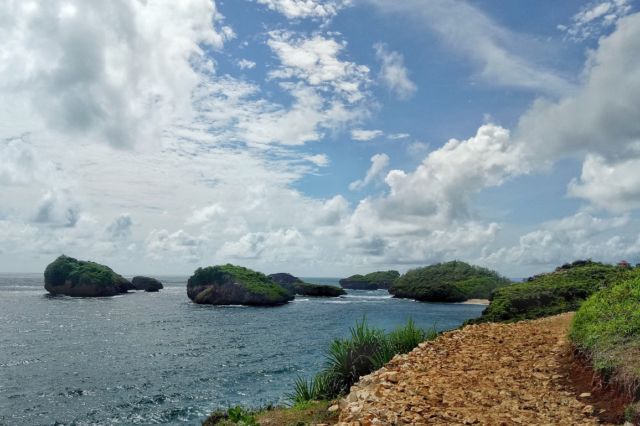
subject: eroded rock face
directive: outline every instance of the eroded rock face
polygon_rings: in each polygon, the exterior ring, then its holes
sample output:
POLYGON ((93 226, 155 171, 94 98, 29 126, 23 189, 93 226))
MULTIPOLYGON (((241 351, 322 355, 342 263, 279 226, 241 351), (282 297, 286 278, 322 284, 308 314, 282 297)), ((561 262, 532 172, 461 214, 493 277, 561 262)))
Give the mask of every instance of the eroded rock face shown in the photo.
POLYGON ((228 264, 213 267, 199 268, 189 279, 187 285, 187 295, 193 302, 201 304, 228 305, 275 306, 284 304, 293 299, 293 295, 286 289, 263 274, 243 267, 228 264))
POLYGON ((135 290, 143 290, 149 292, 156 292, 163 288, 163 284, 158 280, 154 278, 142 276, 137 276, 132 279, 131 283, 135 290))
POLYGON ((76 297, 106 297, 124 293, 133 288, 131 283, 123 277, 104 265, 88 261, 82 261, 62 255, 46 267, 44 274, 45 289, 50 293, 56 295, 64 295, 76 297))

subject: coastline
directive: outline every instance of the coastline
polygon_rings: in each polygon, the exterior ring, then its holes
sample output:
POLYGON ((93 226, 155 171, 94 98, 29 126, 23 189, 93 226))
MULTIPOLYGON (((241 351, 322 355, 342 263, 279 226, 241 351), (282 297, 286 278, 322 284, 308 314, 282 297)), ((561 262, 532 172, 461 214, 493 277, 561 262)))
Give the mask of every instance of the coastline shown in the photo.
POLYGON ((488 305, 490 304, 490 300, 486 299, 469 299, 465 301, 457 303, 455 304, 474 305, 488 305))

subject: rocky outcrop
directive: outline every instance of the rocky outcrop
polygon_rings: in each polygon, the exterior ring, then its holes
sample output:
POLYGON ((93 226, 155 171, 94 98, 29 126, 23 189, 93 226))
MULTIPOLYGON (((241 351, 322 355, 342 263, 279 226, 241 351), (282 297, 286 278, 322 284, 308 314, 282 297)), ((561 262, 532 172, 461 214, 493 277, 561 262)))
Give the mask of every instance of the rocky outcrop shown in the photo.
POLYGON ((131 283, 108 267, 91 261, 82 261, 63 255, 47 266, 44 273, 45 289, 50 293, 56 295, 66 295, 76 297, 105 297, 125 293, 133 288, 131 283))
POLYGON ((163 288, 163 284, 158 280, 154 278, 142 276, 135 276, 131 282, 135 290, 143 290, 147 292, 156 292, 163 288))
POLYGON ((400 275, 398 271, 389 270, 391 271, 379 271, 363 275, 357 274, 340 280, 340 285, 344 288, 362 290, 367 290, 388 289, 396 280, 400 275))
POLYGON ((383 368, 365 377, 352 387, 348 396, 340 402, 340 425, 390 425, 437 424, 446 425, 481 424, 487 425, 514 424, 595 425, 599 422, 593 415, 595 410, 582 395, 577 395, 567 389, 562 364, 564 355, 569 349, 566 336, 571 314, 510 324, 485 324, 445 333, 434 341, 422 343, 410 353, 397 356, 383 368))
POLYGON ((335 286, 307 283, 296 277, 287 273, 277 273, 269 275, 272 280, 286 288, 290 293, 299 295, 317 297, 338 297, 347 293, 341 288, 335 286))
POLYGON ((293 299, 293 295, 286 289, 263 274, 243 267, 229 264, 197 269, 189 279, 187 285, 187 295, 193 302, 201 304, 226 305, 275 306, 284 304, 293 299))

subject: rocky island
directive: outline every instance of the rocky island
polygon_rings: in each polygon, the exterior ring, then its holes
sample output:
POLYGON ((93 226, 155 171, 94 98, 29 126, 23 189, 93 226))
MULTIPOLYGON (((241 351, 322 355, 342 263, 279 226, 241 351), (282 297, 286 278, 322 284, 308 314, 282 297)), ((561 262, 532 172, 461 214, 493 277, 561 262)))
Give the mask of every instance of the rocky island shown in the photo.
POLYGON ((339 287, 328 285, 324 285, 307 283, 292 275, 287 273, 277 273, 268 275, 272 280, 286 288, 290 293, 300 295, 318 297, 337 297, 346 294, 345 290, 339 287))
POLYGON ((134 288, 130 282, 107 266, 89 261, 80 261, 71 257, 62 255, 46 267, 44 274, 45 289, 50 293, 56 295, 65 295, 77 297, 99 297, 112 296, 126 292, 134 288))
POLYGON ((340 280, 340 284, 343 288, 361 290, 367 290, 388 289, 400 275, 398 271, 392 270, 387 271, 380 271, 374 272, 364 275, 357 274, 340 280))
POLYGON ((450 261, 408 271, 394 282, 389 291, 396 298, 408 298, 426 302, 463 302, 470 299, 489 299, 493 291, 498 288, 510 285, 511 281, 495 272, 485 268, 458 261, 450 261))
POLYGON ((143 290, 147 292, 156 292, 163 288, 163 284, 158 280, 154 278, 142 276, 135 276, 131 282, 135 290, 143 290))
POLYGON ((200 304, 227 305, 274 306, 285 304, 295 297, 288 290, 265 275, 261 273, 236 265, 227 264, 197 269, 189 279, 187 285, 187 296, 194 302, 200 304))

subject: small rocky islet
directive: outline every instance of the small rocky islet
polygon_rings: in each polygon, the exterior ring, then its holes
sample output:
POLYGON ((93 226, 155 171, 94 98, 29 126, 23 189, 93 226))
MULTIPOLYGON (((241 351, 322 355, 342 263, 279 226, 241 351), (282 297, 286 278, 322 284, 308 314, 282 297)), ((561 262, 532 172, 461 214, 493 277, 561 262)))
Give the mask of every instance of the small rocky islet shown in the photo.
POLYGON ((156 292, 163 288, 162 283, 156 279, 148 277, 136 276, 131 282, 107 266, 95 262, 79 260, 65 255, 61 255, 46 267, 44 274, 44 287, 51 295, 64 295, 74 297, 108 297, 126 293, 133 290, 143 290, 149 292, 156 292))
POLYGON ((236 265, 227 264, 197 269, 187 282, 187 294, 190 300, 197 304, 228 305, 269 306, 276 306, 285 304, 294 299, 294 294, 262 273, 236 265))
POLYGON ((81 261, 71 257, 62 255, 46 267, 44 274, 44 285, 46 290, 53 295, 65 295, 75 297, 106 297, 124 293, 134 289, 132 283, 105 265, 89 261, 81 261))
POLYGON ((268 276, 272 280, 286 288, 290 292, 296 295, 319 297, 338 297, 347 293, 343 288, 335 286, 307 283, 297 277, 287 273, 275 273, 268 276))
POLYGON ((448 262, 440 263, 410 270, 393 282, 388 291, 396 298, 407 298, 425 302, 456 303, 472 299, 490 299, 494 291, 500 288, 512 285, 512 281, 487 268, 469 264, 465 262, 455 260, 448 262))
POLYGON ((147 292, 156 292, 163 289, 163 285, 160 281, 156 279, 151 277, 141 276, 134 276, 131 282, 135 290, 143 290, 147 292))
POLYGON ((339 282, 342 287, 346 289, 363 290, 368 290, 389 289, 392 284, 400 277, 400 272, 393 270, 387 271, 377 271, 365 275, 357 274, 340 280, 339 282))

